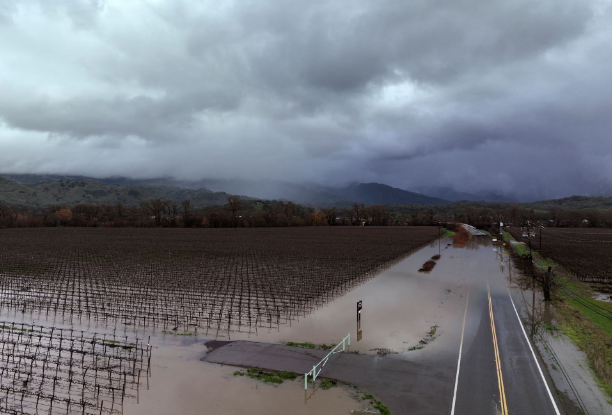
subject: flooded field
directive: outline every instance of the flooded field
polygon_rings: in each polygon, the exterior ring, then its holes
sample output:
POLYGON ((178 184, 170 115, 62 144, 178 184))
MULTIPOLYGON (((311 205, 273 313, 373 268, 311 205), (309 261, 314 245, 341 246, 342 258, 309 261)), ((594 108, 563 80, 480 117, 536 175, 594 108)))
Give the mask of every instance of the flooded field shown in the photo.
POLYGON ((0 300, 4 324, 0 327, 1 353, 0 391, 5 395, 0 400, 0 411, 14 414, 53 413, 121 413, 131 400, 140 401, 143 373, 149 387, 152 347, 161 347, 163 351, 155 364, 164 365, 164 344, 174 339, 191 338, 200 344, 207 340, 228 337, 232 334, 255 335, 305 320, 312 312, 363 283, 437 236, 437 227, 391 228, 377 228, 196 230, 180 229, 31 229, 3 230, 0 242, 0 300))
MULTIPOLYGON (((268 290, 269 301, 250 270, 265 271, 266 267, 253 267, 253 256, 248 254, 229 268, 217 267, 217 272, 229 272, 228 284, 218 286, 224 296, 216 296, 216 306, 199 315, 185 309, 180 319, 169 314, 157 314, 157 324, 140 324, 138 319, 125 318, 129 310, 125 295, 119 302, 91 304, 105 286, 101 280, 90 286, 84 283, 90 269, 112 271, 116 277, 128 278, 117 264, 110 266, 107 257, 94 258, 87 256, 85 268, 68 261, 49 275, 68 270, 74 281, 62 280, 62 298, 54 300, 57 288, 42 278, 49 270, 38 273, 14 266, 3 274, 4 298, 14 298, 16 303, 2 311, 8 336, 29 331, 13 329, 19 324, 38 324, 41 332, 63 329, 103 338, 102 344, 131 346, 137 344, 151 356, 150 366, 145 355, 138 361, 141 379, 136 380, 137 372, 130 372, 130 382, 121 382, 129 378, 121 360, 117 371, 112 364, 92 363, 79 365, 62 347, 56 360, 77 367, 83 382, 72 379, 71 370, 65 369, 63 380, 49 382, 39 375, 37 384, 23 369, 19 384, 2 382, 15 396, 6 406, 17 413, 35 413, 33 385, 41 384, 53 391, 38 394, 45 399, 60 395, 71 401, 53 405, 64 413, 114 413, 134 414, 165 413, 214 413, 285 414, 288 407, 295 414, 335 413, 348 414, 355 410, 371 409, 371 403, 362 399, 364 393, 344 384, 305 395, 301 378, 274 386, 243 376, 234 376, 236 368, 201 362, 208 350, 204 343, 210 340, 250 340, 259 342, 299 344, 306 347, 332 346, 350 333, 350 352, 378 356, 377 359, 401 359, 433 366, 455 367, 461 337, 464 312, 467 320, 464 336, 464 348, 469 349, 482 319, 487 296, 507 296, 510 292, 525 323, 536 331, 548 318, 539 294, 519 288, 508 266, 508 257, 487 236, 475 236, 461 245, 453 245, 451 237, 431 242, 417 249, 413 242, 404 248, 397 247, 380 262, 352 263, 355 253, 340 258, 335 266, 333 254, 319 264, 312 255, 305 270, 298 265, 304 254, 295 252, 291 260, 278 260, 283 273, 271 279, 280 283, 283 275, 294 275, 280 297, 268 290), (98 382, 88 383, 91 367, 110 369, 109 385, 104 393, 96 394, 98 382), (237 304, 260 313, 238 314, 236 327, 232 322, 237 304), (427 261, 434 261, 433 270, 418 272, 427 261), (25 407, 20 407, 19 392, 27 397, 25 407), (360 323, 357 318, 357 302, 362 304, 360 323), (290 299, 295 295, 308 300, 300 303, 290 299), (245 281, 257 288, 250 293, 245 281), (297 305, 297 312, 286 312, 293 305, 297 305), (28 301, 17 300, 24 292, 28 301), (271 314, 282 305, 284 312, 271 314), (400 253, 413 251, 402 259, 400 253), (123 384, 128 386, 123 400, 123 384), (38 290, 47 287, 42 295, 38 290)), ((585 359, 556 337, 546 342, 569 364, 563 369, 575 379, 589 378, 589 372, 582 367, 585 359)), ((154 297, 158 310, 180 310, 181 298, 196 299, 175 287, 169 300, 149 290, 139 301, 154 297)), ((599 392, 591 380, 569 386, 559 377, 560 388, 573 393, 573 401, 599 392)), ((174 272, 168 266, 192 255, 155 259, 168 278, 193 268, 182 263, 174 272)), ((3 368, 14 371, 10 358, 5 352, 3 368)), ((52 341, 45 346, 56 354, 57 344, 52 341)), ((147 272, 154 276, 154 269, 139 274, 142 283, 147 272)), ((406 243, 402 234, 394 243, 406 243)), ((204 293, 201 301, 215 297, 204 293)), ((46 362, 33 364, 44 369, 46 362)), ((26 339, 27 347, 36 346, 26 339)), ((176 254, 183 251, 167 248, 176 254)))
MULTIPOLYGON (((438 242, 417 251, 401 262, 383 271, 379 275, 348 292, 341 297, 316 309, 306 317, 298 318, 287 324, 271 328, 259 327, 256 333, 220 333, 217 337, 223 340, 233 340, 244 339, 268 342, 307 342, 315 344, 335 344, 350 332, 351 336, 351 351, 357 351, 361 353, 377 352, 373 349, 388 349, 398 352, 406 352, 410 347, 414 346, 435 327, 437 338, 444 325, 446 330, 450 329, 450 324, 445 324, 445 317, 461 310, 464 305, 459 299, 466 293, 465 281, 455 272, 451 272, 453 262, 450 254, 438 261, 438 267, 428 274, 417 272, 421 265, 433 255, 438 253, 438 242), (362 301, 360 335, 358 335, 357 308, 357 301, 362 301)), ((449 240, 441 242, 445 248, 449 240)))

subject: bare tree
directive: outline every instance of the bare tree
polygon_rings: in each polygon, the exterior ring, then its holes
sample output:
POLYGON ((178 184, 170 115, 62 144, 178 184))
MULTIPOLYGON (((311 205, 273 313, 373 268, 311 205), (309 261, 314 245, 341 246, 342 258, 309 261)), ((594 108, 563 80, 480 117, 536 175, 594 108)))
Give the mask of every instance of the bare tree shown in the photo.
POLYGON ((367 208, 367 212, 371 218, 371 224, 377 226, 386 226, 392 224, 392 216, 390 208, 388 206, 380 205, 374 205, 376 206, 371 206, 367 208))
POLYGON ((541 272, 536 273, 536 280, 542 288, 545 301, 551 301, 551 293, 556 286, 557 280, 558 279, 556 273, 549 266, 547 272, 541 272))
POLYGON ((170 200, 166 201, 166 209, 170 217, 171 222, 171 226, 174 227, 176 226, 176 221, 179 214, 179 205, 174 201, 170 200))
POLYGON ((121 219, 125 217, 126 211, 125 207, 122 203, 118 201, 115 205, 116 217, 119 219, 121 219))
POLYGON ((2 205, 0 205, 0 227, 13 227, 13 224, 15 216, 13 213, 12 209, 8 206, 2 205))
POLYGON ((354 221, 353 225, 355 225, 360 226, 365 216, 365 213, 366 209, 364 204, 358 203, 353 203, 353 205, 351 209, 349 209, 349 214, 354 221))
POLYGON ((190 200, 183 200, 181 203, 182 217, 183 223, 185 227, 190 227, 192 226, 193 210, 192 204, 190 200))
POLYGON ((235 229, 237 226, 237 213, 243 206, 243 200, 238 196, 234 195, 227 197, 227 203, 225 207, 227 210, 231 212, 232 219, 232 223, 235 229))
POLYGON ((325 208, 321 209, 321 211, 326 217, 327 221, 330 226, 335 224, 338 213, 336 209, 337 208, 331 207, 329 208, 325 208))
POLYGON ((166 207, 166 201, 160 198, 156 198, 144 203, 143 206, 147 212, 154 216, 156 226, 160 226, 161 224, 163 215, 164 215, 166 207))

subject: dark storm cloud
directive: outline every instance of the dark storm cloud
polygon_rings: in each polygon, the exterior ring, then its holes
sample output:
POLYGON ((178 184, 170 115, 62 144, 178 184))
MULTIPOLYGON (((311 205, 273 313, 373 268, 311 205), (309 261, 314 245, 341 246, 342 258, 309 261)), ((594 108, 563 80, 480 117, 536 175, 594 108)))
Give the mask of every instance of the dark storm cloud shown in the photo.
POLYGON ((612 189, 612 145, 609 113, 612 65, 610 1, 526 0, 487 2, 469 0, 280 2, 266 1, 159 1, 139 2, 73 0, 8 2, 0 0, 0 144, 0 161, 6 170, 21 172, 43 171, 99 175, 124 174, 139 176, 175 175, 186 178, 215 176, 324 181, 381 181, 401 187, 448 186, 465 191, 495 190, 554 196, 612 189))

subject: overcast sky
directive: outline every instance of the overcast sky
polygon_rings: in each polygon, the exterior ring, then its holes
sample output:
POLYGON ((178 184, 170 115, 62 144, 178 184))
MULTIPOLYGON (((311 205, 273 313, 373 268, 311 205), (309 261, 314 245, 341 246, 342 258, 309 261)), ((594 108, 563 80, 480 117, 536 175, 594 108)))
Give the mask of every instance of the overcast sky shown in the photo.
POLYGON ((351 181, 380 182, 407 189, 429 186, 446 186, 468 192, 492 191, 541 195, 545 197, 612 192, 612 2, 581 0, 326 0, 147 1, 127 0, 0 0, 0 171, 18 173, 52 173, 106 176, 202 178, 206 177, 271 179, 338 184, 351 181))

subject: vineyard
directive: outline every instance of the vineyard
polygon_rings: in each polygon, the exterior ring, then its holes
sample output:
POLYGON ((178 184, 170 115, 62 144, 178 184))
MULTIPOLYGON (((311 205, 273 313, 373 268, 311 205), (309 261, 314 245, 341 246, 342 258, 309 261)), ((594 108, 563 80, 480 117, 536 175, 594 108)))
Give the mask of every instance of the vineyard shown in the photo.
POLYGON ((579 279, 584 282, 598 284, 600 290, 605 285, 612 284, 612 263, 609 259, 612 254, 612 231, 608 229, 574 228, 534 228, 529 236, 529 231, 522 228, 516 227, 509 230, 516 240, 528 244, 530 239, 532 249, 538 250, 544 257, 550 258, 571 272, 579 279))
POLYGON ((0 322, 0 343, 2 347, 0 354, 0 412, 10 414, 67 413, 97 414, 102 413, 120 413, 125 398, 137 395, 141 378, 149 377, 150 365, 150 346, 144 346, 139 339, 118 338, 104 335, 89 335, 69 329, 53 328, 13 322, 0 322))
POLYGON ((254 333, 259 329, 276 329, 294 319, 311 313, 438 236, 437 227, 332 228, 215 229, 207 230, 177 229, 57 228, 4 230, 0 232, 0 299, 5 317, 27 322, 0 323, 0 413, 120 413, 124 397, 134 397, 142 378, 148 378, 149 345, 136 338, 95 335, 71 329, 29 325, 34 321, 54 321, 64 327, 100 327, 112 334, 121 330, 125 333, 158 329, 179 332, 193 332, 213 337, 234 332, 254 333))

